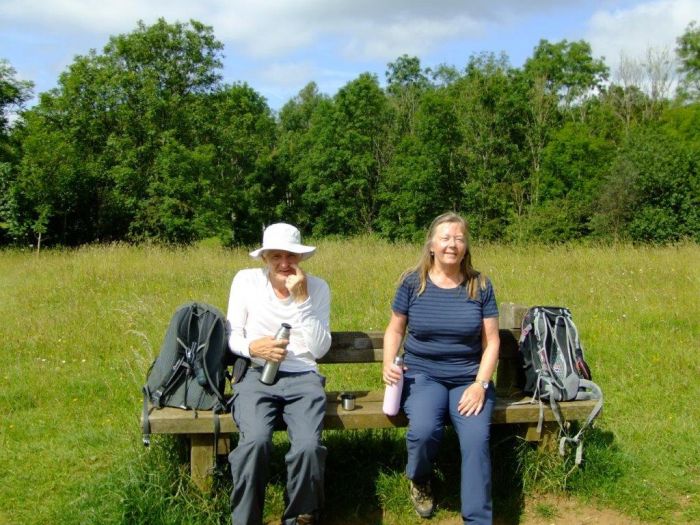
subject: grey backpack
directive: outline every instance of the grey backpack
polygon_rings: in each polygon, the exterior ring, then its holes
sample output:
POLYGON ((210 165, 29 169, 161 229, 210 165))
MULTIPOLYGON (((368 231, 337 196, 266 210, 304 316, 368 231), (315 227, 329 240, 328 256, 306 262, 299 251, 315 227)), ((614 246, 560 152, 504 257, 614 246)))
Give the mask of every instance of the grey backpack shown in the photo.
MULTIPOLYGON (((195 418, 197 410, 212 410, 216 413, 223 412, 226 408, 225 389, 227 380, 230 376, 227 370, 229 365, 233 364, 233 358, 228 350, 226 322, 222 313, 215 307, 204 303, 190 302, 178 307, 169 324, 159 354, 148 371, 146 383, 143 388, 143 441, 146 446, 150 443, 150 426, 148 420, 149 411, 166 407, 175 407, 192 411, 195 418)), ((215 417, 215 434, 217 434, 218 418, 215 417)))
POLYGON ((592 381, 590 368, 585 361, 583 350, 578 331, 568 308, 553 306, 535 306, 528 309, 522 323, 519 351, 523 371, 525 376, 524 391, 540 404, 539 432, 543 421, 543 400, 548 401, 561 431, 559 450, 563 457, 567 443, 576 446, 576 464, 580 464, 582 457, 582 434, 599 414, 603 405, 603 395, 599 386, 592 381), (587 418, 574 436, 570 435, 559 407, 559 401, 596 400, 597 402, 587 418))

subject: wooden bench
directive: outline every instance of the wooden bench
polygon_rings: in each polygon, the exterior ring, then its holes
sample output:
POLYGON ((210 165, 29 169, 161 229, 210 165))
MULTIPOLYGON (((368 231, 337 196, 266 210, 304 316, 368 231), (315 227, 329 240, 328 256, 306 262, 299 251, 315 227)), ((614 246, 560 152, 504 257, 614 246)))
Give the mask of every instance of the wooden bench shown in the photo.
MULTIPOLYGON (((537 442, 546 447, 557 436, 558 427, 550 408, 545 407, 542 433, 537 432, 539 417, 539 404, 518 403, 529 398, 522 396, 517 349, 521 320, 526 308, 512 303, 503 303, 500 308, 500 335, 501 343, 499 363, 494 380, 497 394, 497 400, 492 418, 492 425, 518 425, 518 431, 525 440, 537 442)), ((214 451, 224 454, 230 451, 230 435, 238 430, 229 414, 220 414, 220 435, 218 444, 215 448, 212 415, 211 411, 188 411, 176 408, 166 408, 149 410, 150 433, 179 435, 187 439, 190 451, 191 476, 195 484, 204 490, 209 487, 211 474, 215 459, 214 451)), ((355 410, 347 411, 342 408, 340 392, 328 392, 328 402, 324 425, 325 429, 375 429, 405 427, 408 421, 403 413, 393 417, 387 416, 382 412, 383 390, 364 391, 343 391, 355 393, 356 399, 355 410)), ((333 332, 331 348, 319 364, 348 364, 382 362, 383 332, 348 331, 344 332, 333 332)), ((594 405, 592 400, 561 403, 562 413, 567 420, 581 420, 588 416, 594 405)))

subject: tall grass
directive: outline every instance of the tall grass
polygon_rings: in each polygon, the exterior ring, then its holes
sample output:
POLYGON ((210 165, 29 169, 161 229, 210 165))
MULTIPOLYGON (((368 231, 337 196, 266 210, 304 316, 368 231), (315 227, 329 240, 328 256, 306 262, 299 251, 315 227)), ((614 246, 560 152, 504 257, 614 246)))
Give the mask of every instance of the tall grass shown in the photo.
MULTIPOLYGON (((37 253, 11 250, 0 252, 0 341, 3 359, 0 394, 0 523, 227 523, 230 478, 223 464, 212 494, 202 495, 189 484, 181 447, 173 439, 161 438, 147 451, 141 448, 138 422, 145 371, 157 353, 170 316, 178 305, 194 298, 225 308, 231 279, 236 270, 256 264, 243 251, 207 246, 179 249, 115 245, 37 253)), ((570 466, 531 450, 497 428, 493 434, 495 513, 504 523, 515 523, 524 497, 539 490, 562 490, 649 521, 661 523, 700 523, 700 446, 696 437, 700 422, 700 367, 698 356, 700 337, 700 247, 692 244, 666 247, 604 246, 574 247, 481 245, 474 248, 474 264, 492 278, 499 302, 563 304, 572 308, 595 378, 607 397, 603 415, 587 442, 585 468, 571 471, 570 466)), ((401 472, 405 459, 402 429, 397 431, 327 432, 325 438, 329 451, 327 520, 332 523, 415 523, 401 472)), ((383 329, 398 274, 417 259, 418 246, 390 244, 370 238, 320 241, 318 254, 305 264, 306 269, 327 279, 332 289, 332 329, 383 329)), ((453 437, 448 434, 436 475, 441 519, 457 519, 459 509, 453 437)), ((361 372, 348 373, 347 367, 324 367, 329 389, 381 387, 378 367, 368 364, 361 372)), ((285 436, 280 433, 266 509, 271 522, 277 520, 283 506, 283 459, 285 436)))

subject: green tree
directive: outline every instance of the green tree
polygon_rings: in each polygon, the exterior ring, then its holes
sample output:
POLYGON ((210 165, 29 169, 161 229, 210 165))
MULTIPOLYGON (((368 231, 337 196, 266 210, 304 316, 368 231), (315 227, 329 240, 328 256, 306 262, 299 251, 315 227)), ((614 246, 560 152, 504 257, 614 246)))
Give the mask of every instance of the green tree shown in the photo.
POLYGON ((564 117, 563 113, 568 113, 570 117, 576 115, 575 108, 581 106, 589 95, 599 88, 607 77, 608 70, 602 60, 593 58, 590 46, 586 41, 550 43, 546 40, 541 40, 530 58, 524 63, 523 76, 529 87, 528 98, 527 125, 524 130, 530 163, 529 183, 527 188, 529 205, 537 207, 540 203, 541 195, 541 170, 544 152, 553 132, 560 126, 564 117))
POLYGON ((0 245, 7 243, 10 239, 9 234, 13 229, 12 212, 15 204, 11 201, 11 189, 16 177, 16 165, 18 161, 18 146, 12 135, 12 131, 17 128, 17 124, 21 124, 21 120, 13 122, 14 117, 19 119, 19 112, 25 103, 32 97, 33 82, 18 79, 16 71, 6 59, 0 59, 0 245))
POLYGON ((679 92, 680 96, 687 99, 696 100, 700 97, 700 27, 694 20, 688 26, 683 34, 677 40, 676 53, 680 61, 679 71, 682 75, 679 92))
POLYGON ((395 61, 388 64, 386 73, 387 85, 386 92, 393 104, 396 112, 395 119, 396 132, 401 136, 405 134, 411 134, 415 132, 415 116, 423 93, 431 87, 428 77, 429 71, 424 71, 421 67, 420 60, 416 57, 411 57, 404 54, 395 61))
MULTIPOLYGON (((40 104, 28 114, 24 136, 25 150, 19 179, 14 190, 18 231, 27 231, 27 225, 35 223, 42 204, 50 203, 46 224, 47 236, 57 242, 73 244, 97 240, 123 239, 186 242, 216 234, 231 241, 235 220, 247 220, 234 212, 242 193, 255 200, 256 177, 264 171, 274 139, 274 121, 263 99, 247 86, 223 86, 220 81, 222 44, 215 39, 211 28, 198 22, 170 24, 161 19, 150 27, 140 22, 132 33, 111 37, 102 54, 94 52, 78 57, 60 77, 57 89, 42 95, 40 104), (58 196, 50 193, 55 188, 66 188, 58 196)), ((247 222, 236 240, 247 240, 247 222)))
POLYGON ((277 141, 275 121, 264 98, 247 84, 240 84, 227 87, 206 100, 210 107, 208 130, 211 137, 204 142, 213 144, 217 150, 212 162, 214 169, 209 185, 215 196, 215 203, 208 208, 210 214, 215 214, 216 232, 225 242, 236 244, 258 242, 262 230, 265 226, 284 218, 289 209, 287 199, 289 180, 286 175, 275 167, 273 156, 277 141))
POLYGON ((33 85, 32 81, 18 80, 16 71, 6 59, 0 59, 0 162, 5 162, 9 160, 10 154, 8 142, 12 116, 15 115, 32 96, 33 85))
POLYGON ((600 88, 608 76, 608 70, 602 59, 593 58, 590 44, 584 41, 568 42, 566 39, 554 44, 542 39, 535 48, 532 56, 525 61, 523 72, 536 83, 542 83, 542 89, 547 93, 557 96, 559 102, 563 107, 568 108, 575 104, 579 103, 596 89, 600 88))
POLYGON ((22 157, 17 169, 17 176, 10 186, 8 196, 12 213, 9 219, 11 237, 29 242, 34 240, 36 225, 42 225, 44 241, 52 242, 66 242, 65 234, 70 231, 92 232, 93 222, 86 219, 95 205, 91 197, 94 183, 91 179, 90 167, 80 163, 81 154, 62 131, 45 125, 45 118, 37 108, 25 113, 26 125, 19 133, 18 139, 22 146, 22 157))
POLYGON ((331 101, 320 103, 314 113, 311 126, 301 142, 307 153, 301 157, 293 169, 295 177, 292 186, 292 193, 301 196, 300 216, 302 224, 312 224, 312 231, 316 234, 349 234, 372 231, 378 214, 378 191, 388 154, 387 148, 390 123, 388 101, 375 76, 366 73, 342 87, 331 101))
POLYGON ((433 90, 422 97, 415 118, 416 135, 405 135, 387 168, 381 187, 380 231, 389 237, 416 240, 420 239, 433 218, 446 210, 461 211, 462 167, 460 150, 463 140, 453 102, 443 93, 433 90))
POLYGON ((524 213, 526 196, 524 186, 527 169, 522 153, 524 145, 524 116, 526 112, 526 96, 517 72, 510 65, 505 55, 483 54, 471 57, 461 78, 448 86, 448 94, 454 105, 462 141, 460 148, 460 181, 462 185, 462 208, 469 220, 475 237, 494 239, 504 238, 510 216, 524 213))
POLYGON ((295 182, 299 177, 303 178, 305 168, 304 159, 314 141, 312 128, 316 126, 315 122, 322 117, 332 104, 327 96, 319 93, 318 86, 312 81, 304 87, 300 92, 282 107, 279 113, 277 140, 276 147, 273 153, 273 163, 278 180, 286 182, 286 190, 284 195, 276 205, 278 216, 298 225, 303 229, 310 229, 313 225, 309 223, 311 219, 303 204, 303 185, 295 182))
POLYGON ((667 242, 687 238, 700 240, 700 178, 698 171, 698 157, 678 142, 668 130, 656 125, 637 129, 632 132, 612 163, 607 182, 599 198, 599 211, 593 223, 600 232, 643 242, 667 242))
POLYGON ((608 166, 615 152, 614 144, 597 134, 595 129, 585 123, 577 121, 570 121, 554 132, 543 153, 541 189, 541 203, 536 206, 531 206, 526 220, 519 223, 522 228, 517 238, 550 242, 565 241, 583 237, 590 233, 590 221, 594 213, 595 204, 608 166))
POLYGON ((196 148, 198 99, 217 88, 220 44, 214 39, 210 28, 194 21, 189 24, 168 24, 162 19, 149 28, 140 22, 134 33, 112 37, 101 55, 92 50, 88 55, 78 57, 60 77, 58 88, 42 95, 39 105, 28 116, 25 152, 18 190, 25 193, 23 200, 29 204, 27 221, 44 199, 52 203, 47 226, 49 236, 60 243, 75 244, 99 239, 146 238, 152 229, 140 230, 138 225, 146 223, 140 216, 154 192, 150 187, 169 175, 158 169, 164 153, 171 151, 172 137, 188 148, 196 148), (56 196, 30 190, 41 188, 71 188, 56 196))

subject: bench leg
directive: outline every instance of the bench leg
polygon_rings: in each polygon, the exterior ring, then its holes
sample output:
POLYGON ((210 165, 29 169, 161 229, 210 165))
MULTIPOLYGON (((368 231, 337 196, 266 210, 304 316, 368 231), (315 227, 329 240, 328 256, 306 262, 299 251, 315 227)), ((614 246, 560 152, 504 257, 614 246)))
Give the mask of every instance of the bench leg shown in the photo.
POLYGON ((542 437, 538 445, 539 451, 547 451, 549 452, 558 450, 558 441, 560 428, 557 422, 544 422, 542 432, 542 437))
POLYGON ((192 434, 190 437, 190 453, 191 477, 194 484, 202 491, 207 491, 211 488, 214 463, 214 439, 212 434, 192 434))
MULTIPOLYGON (((214 450, 214 439, 212 434, 193 434, 189 436, 190 448, 190 455, 191 477, 195 485, 203 491, 208 491, 211 487, 213 469, 215 465, 214 450)), ((219 438, 217 453, 220 455, 228 455, 231 449, 231 444, 229 436, 224 436, 219 438)))
POLYGON ((542 451, 556 450, 558 446, 559 428, 558 424, 555 422, 544 422, 543 425, 541 435, 537 431, 537 424, 528 424, 525 432, 524 439, 529 442, 538 442, 538 448, 542 451))

